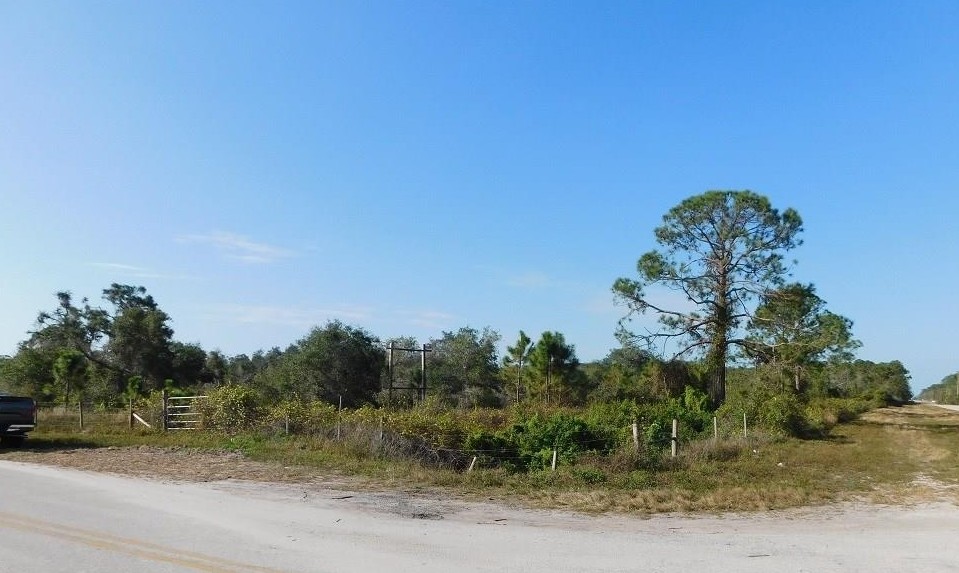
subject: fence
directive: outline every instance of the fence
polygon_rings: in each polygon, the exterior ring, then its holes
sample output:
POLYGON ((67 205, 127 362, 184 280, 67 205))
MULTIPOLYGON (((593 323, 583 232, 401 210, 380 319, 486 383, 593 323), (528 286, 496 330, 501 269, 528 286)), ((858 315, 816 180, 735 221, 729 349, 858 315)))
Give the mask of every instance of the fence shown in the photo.
POLYGON ((197 430, 202 428, 202 415, 198 408, 199 402, 208 396, 192 396, 172 397, 163 392, 162 418, 164 430, 197 430))
POLYGON ((86 431, 112 433, 127 432, 135 428, 171 430, 199 430, 202 426, 202 417, 198 407, 199 402, 207 396, 171 397, 164 394, 159 400, 143 400, 125 407, 111 406, 89 402, 80 402, 70 405, 46 403, 37 403, 37 426, 39 431, 64 432, 86 431))
MULTIPOLYGON (((320 417, 292 422, 289 416, 264 416, 253 419, 253 424, 233 430, 278 435, 292 435, 308 438, 312 448, 344 448, 353 452, 389 459, 414 459, 426 465, 439 466, 468 471, 475 469, 516 465, 521 456, 515 446, 496 446, 480 449, 464 447, 461 428, 448 436, 439 428, 412 432, 399 419, 390 424, 387 412, 381 411, 373 416, 358 417, 337 409, 320 417)), ((135 407, 112 407, 83 403, 70 406, 47 404, 38 404, 38 431, 71 433, 78 432, 126 433, 135 428, 155 430, 203 430, 202 416, 197 406, 205 396, 157 398, 138 402, 135 407)), ((590 443, 580 441, 570 445, 572 451, 560 446, 545 447, 541 468, 555 470, 558 464, 568 463, 581 453, 600 452, 605 456, 616 451, 658 456, 662 454, 675 457, 694 444, 679 440, 679 423, 674 420, 665 450, 651 445, 642 439, 644 427, 636 423, 623 428, 619 438, 603 438, 590 443)), ((719 425, 714 417, 710 428, 695 438, 697 442, 709 441, 719 443, 721 436, 724 441, 747 435, 746 419, 739 419, 739 430, 719 432, 719 425)))
MULTIPOLYGON (((82 402, 71 405, 40 403, 37 407, 37 429, 42 432, 59 432, 66 433, 84 431, 115 433, 129 431, 131 417, 129 408, 109 406, 87 402, 82 402)), ((158 421, 159 417, 144 411, 140 416, 147 420, 158 421)))

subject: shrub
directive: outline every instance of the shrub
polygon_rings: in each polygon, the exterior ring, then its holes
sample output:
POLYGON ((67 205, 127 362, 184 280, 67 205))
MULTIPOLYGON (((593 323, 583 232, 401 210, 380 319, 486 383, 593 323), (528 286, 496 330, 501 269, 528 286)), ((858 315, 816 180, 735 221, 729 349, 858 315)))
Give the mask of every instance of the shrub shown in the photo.
POLYGON ((262 410, 256 392, 249 388, 241 386, 226 386, 209 391, 207 398, 198 403, 203 427, 230 433, 235 433, 255 428, 263 422, 262 410))
POLYGON ((306 401, 295 399, 281 402, 272 407, 268 413, 265 421, 271 425, 288 429, 289 433, 312 435, 324 433, 336 424, 337 416, 337 408, 331 404, 320 401, 306 401))
POLYGON ((535 471, 549 468, 552 463, 553 450, 557 452, 558 460, 566 464, 572 463, 579 454, 590 451, 609 453, 620 441, 618 435, 590 425, 583 419, 565 412, 558 412, 551 415, 536 413, 525 417, 511 427, 496 431, 479 429, 469 434, 463 447, 472 451, 486 463, 499 465, 511 471, 535 471))

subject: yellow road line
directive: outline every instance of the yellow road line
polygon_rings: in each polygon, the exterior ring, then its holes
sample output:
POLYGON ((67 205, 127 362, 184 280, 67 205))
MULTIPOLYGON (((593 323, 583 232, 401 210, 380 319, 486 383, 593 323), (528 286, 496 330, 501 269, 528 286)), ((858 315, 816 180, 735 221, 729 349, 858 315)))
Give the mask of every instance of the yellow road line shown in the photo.
POLYGON ((21 515, 0 511, 0 527, 29 532, 70 541, 91 547, 153 561, 172 564, 210 573, 284 573, 281 570, 223 559, 195 552, 187 551, 130 538, 44 521, 21 515))

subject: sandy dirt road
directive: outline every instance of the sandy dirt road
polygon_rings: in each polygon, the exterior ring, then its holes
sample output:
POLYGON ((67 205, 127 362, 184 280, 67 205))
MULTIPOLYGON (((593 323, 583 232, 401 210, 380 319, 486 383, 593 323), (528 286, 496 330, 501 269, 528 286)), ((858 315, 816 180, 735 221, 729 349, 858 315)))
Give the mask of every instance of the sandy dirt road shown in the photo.
POLYGON ((85 572, 307 572, 590 571, 810 571, 885 571, 918 572, 959 571, 959 552, 947 551, 959 530, 959 508, 946 504, 899 507, 848 506, 762 514, 714 517, 658 516, 650 519, 588 516, 428 498, 399 492, 354 492, 311 486, 234 481, 191 483, 127 477, 0 460, 0 571, 85 572))

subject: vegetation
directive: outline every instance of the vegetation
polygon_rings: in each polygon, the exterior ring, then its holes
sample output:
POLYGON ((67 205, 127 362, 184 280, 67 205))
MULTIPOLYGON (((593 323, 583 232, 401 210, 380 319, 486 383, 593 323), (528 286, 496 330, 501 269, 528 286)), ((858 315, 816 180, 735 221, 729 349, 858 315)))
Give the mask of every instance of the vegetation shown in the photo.
MULTIPOLYGON (((43 452, 68 448, 73 454, 57 458, 66 463, 84 463, 83 448, 135 446, 131 451, 142 457, 144 444, 164 448, 175 460, 180 478, 208 474, 206 467, 183 471, 190 463, 189 452, 242 452, 246 458, 268 463, 250 479, 277 480, 310 479, 318 473, 356 475, 350 487, 438 487, 455 494, 593 512, 735 511, 771 509, 834 501, 867 499, 883 503, 936 499, 959 492, 959 416, 920 405, 874 410, 858 420, 837 425, 830 439, 778 439, 762 434, 684 441, 677 457, 643 454, 621 446, 610 452, 580 451, 572 461, 560 457, 555 472, 532 456, 532 467, 524 470, 477 462, 472 471, 464 471, 472 458, 442 461, 390 432, 380 441, 376 424, 372 432, 363 429, 367 419, 382 412, 359 408, 340 418, 341 438, 328 431, 302 431, 286 435, 281 429, 232 432, 166 433, 100 429, 83 433, 58 431, 52 415, 28 444, 28 451, 0 451, 0 457, 42 458, 43 452)), ((438 415, 434 405, 428 404, 395 412, 396 420, 386 423, 413 435, 461 435, 467 427, 483 426, 507 428, 503 410, 445 410, 438 415)), ((572 423, 569 414, 539 412, 538 422, 529 411, 528 426, 537 437, 556 430, 559 437, 573 435, 591 425, 583 411, 576 415, 582 420, 572 423)), ((326 428, 335 428, 337 412, 328 405, 313 413, 302 412, 326 428)), ((239 460, 231 456, 226 475, 237 477, 239 460)), ((113 464, 114 471, 125 471, 121 465, 113 464)))
MULTIPOLYGON (((851 320, 829 311, 811 283, 787 283, 783 254, 800 243, 801 220, 795 210, 775 211, 766 198, 747 191, 712 191, 686 200, 669 212, 655 233, 662 250, 648 252, 638 260, 639 279, 618 279, 613 292, 629 309, 619 331, 621 345, 601 360, 583 364, 562 332, 546 331, 535 340, 522 331, 501 359, 498 331, 463 327, 422 342, 410 336, 383 341, 361 328, 334 321, 314 328, 291 346, 232 356, 175 340, 169 317, 143 286, 113 284, 102 292, 103 308, 61 291, 54 310, 40 313, 34 330, 11 357, 0 357, 0 377, 7 390, 34 396, 62 420, 70 419, 78 401, 86 404, 87 426, 117 437, 130 434, 125 410, 130 405, 149 421, 158 422, 162 391, 176 395, 206 394, 198 406, 211 442, 250 441, 250 454, 299 461, 335 456, 338 467, 420 467, 460 481, 479 480, 533 490, 561 484, 614 484, 614 488, 699 488, 728 486, 734 482, 714 476, 735 471, 755 478, 750 452, 758 445, 787 458, 794 449, 808 451, 833 438, 836 425, 852 422, 869 410, 910 400, 909 374, 899 361, 876 363, 855 359, 851 320), (681 292, 689 301, 685 311, 656 306, 644 289, 659 285, 681 292), (631 316, 651 310, 659 316, 662 330, 635 334, 625 328, 631 316), (674 419, 678 424, 679 458, 669 457, 674 419), (456 477, 472 466, 471 478, 456 477)), ((860 432, 861 426, 845 426, 844 435, 860 432)))
POLYGON ((737 329, 752 317, 752 300, 781 285, 786 275, 783 253, 802 243, 797 237, 803 227, 798 213, 790 208, 780 214, 766 198, 749 191, 711 191, 685 200, 665 214, 663 225, 655 229, 656 240, 662 248, 642 255, 637 264, 639 279, 620 278, 614 283, 613 291, 630 312, 620 323, 620 338, 645 345, 649 349, 670 348, 674 358, 697 352, 704 356, 710 374, 709 393, 714 405, 720 405, 725 399, 725 373, 731 346, 746 346, 746 339, 736 336, 737 329), (665 307, 655 302, 644 289, 651 286, 661 286, 680 293, 689 301, 691 310, 665 307), (626 327, 633 314, 648 311, 656 313, 663 328, 657 332, 634 333, 626 327))
POLYGON ((919 394, 918 399, 926 401, 936 402, 942 404, 959 404, 959 372, 945 376, 939 383, 928 387, 919 394))

